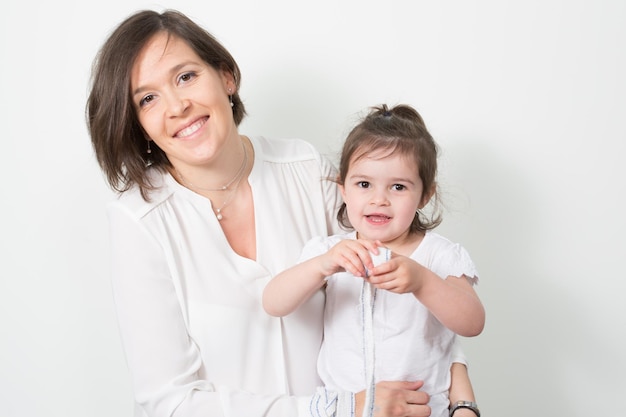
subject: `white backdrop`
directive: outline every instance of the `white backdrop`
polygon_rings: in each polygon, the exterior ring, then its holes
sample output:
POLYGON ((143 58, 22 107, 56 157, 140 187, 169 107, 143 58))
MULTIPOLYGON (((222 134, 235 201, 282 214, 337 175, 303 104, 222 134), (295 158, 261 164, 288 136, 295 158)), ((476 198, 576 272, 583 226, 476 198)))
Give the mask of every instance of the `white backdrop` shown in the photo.
POLYGON ((242 95, 249 112, 241 133, 308 139, 332 157, 361 110, 378 103, 410 103, 419 110, 442 148, 440 181, 448 208, 440 232, 468 247, 482 275, 479 291, 489 314, 484 334, 464 341, 478 400, 485 416, 625 416, 626 410, 616 404, 626 393, 626 307, 625 222, 622 208, 626 191, 626 79, 626 4, 623 0, 429 1, 184 1, 153 3, 134 0, 90 2, 37 0, 33 2, 10 2, 0 10, 0 122, 2 137, 0 243, 0 415, 7 417, 131 417, 131 392, 112 307, 109 279, 107 228, 104 205, 112 197, 95 162, 83 120, 91 60, 109 31, 130 13, 142 8, 178 8, 213 32, 234 54, 243 71, 242 95))

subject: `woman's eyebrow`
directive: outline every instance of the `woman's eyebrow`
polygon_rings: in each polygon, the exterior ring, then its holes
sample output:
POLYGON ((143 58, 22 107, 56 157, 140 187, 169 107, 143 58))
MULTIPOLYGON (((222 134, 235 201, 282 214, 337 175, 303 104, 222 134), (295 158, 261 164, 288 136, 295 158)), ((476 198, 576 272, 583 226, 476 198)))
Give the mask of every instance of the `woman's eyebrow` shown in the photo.
MULTIPOLYGON (((173 74, 179 71, 183 68, 188 65, 194 65, 198 63, 195 61, 186 61, 176 65, 171 68, 170 69, 168 73, 173 74)), ((134 96, 148 90, 150 90, 149 86, 138 86, 132 93, 133 97, 134 96)))

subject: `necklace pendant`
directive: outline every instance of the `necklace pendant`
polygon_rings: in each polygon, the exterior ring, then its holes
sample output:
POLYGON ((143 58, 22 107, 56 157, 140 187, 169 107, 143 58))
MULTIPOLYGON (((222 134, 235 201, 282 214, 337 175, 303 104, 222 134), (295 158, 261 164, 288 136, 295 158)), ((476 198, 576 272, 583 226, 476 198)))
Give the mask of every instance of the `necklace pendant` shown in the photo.
POLYGON ((216 218, 217 218, 219 222, 220 221, 223 219, 223 215, 221 213, 221 209, 218 209, 217 211, 216 218))

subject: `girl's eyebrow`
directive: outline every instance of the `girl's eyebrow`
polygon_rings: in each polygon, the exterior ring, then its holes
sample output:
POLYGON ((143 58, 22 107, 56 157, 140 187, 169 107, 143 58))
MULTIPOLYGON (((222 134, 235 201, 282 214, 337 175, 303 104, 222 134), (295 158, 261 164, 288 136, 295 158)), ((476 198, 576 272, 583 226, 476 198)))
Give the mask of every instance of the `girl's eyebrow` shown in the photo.
POLYGON ((358 173, 354 173, 349 176, 351 178, 365 178, 367 179, 372 178, 372 177, 365 174, 358 173))
POLYGON ((412 184, 414 184, 414 181, 408 178, 392 178, 391 181, 394 182, 402 182, 412 184))
MULTIPOLYGON (((358 173, 354 173, 348 177, 348 179, 353 180, 363 180, 370 181, 378 179, 378 177, 375 177, 364 174, 358 173)), ((407 183, 412 185, 416 184, 414 183, 416 182, 408 178, 402 177, 395 177, 393 178, 385 179, 385 181, 389 181, 393 183, 397 183, 400 182, 407 183)))
POLYGON ((376 178, 374 177, 359 173, 353 173, 346 178, 346 180, 354 181, 358 180, 359 181, 366 181, 371 182, 371 180, 376 178))

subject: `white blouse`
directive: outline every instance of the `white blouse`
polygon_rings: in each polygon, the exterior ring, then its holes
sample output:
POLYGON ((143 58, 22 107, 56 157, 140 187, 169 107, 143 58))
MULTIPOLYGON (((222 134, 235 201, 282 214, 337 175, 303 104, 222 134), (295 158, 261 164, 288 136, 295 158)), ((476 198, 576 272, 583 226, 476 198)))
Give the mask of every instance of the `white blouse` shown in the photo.
POLYGON ((151 194, 151 202, 144 202, 136 188, 129 190, 108 206, 111 234, 113 291, 121 335, 137 404, 135 416, 204 416, 262 416, 275 417, 307 415, 312 395, 321 384, 316 374, 316 363, 322 338, 324 294, 320 291, 305 305, 283 319, 267 316, 261 305, 262 289, 272 276, 296 262, 305 243, 313 237, 337 233, 335 217, 340 199, 335 183, 329 180, 337 175, 334 167, 309 144, 299 140, 270 140, 260 137, 252 137, 255 157, 249 180, 253 195, 256 220, 256 261, 241 257, 232 250, 207 199, 178 184, 171 176, 154 170, 151 175, 159 189, 151 194))

